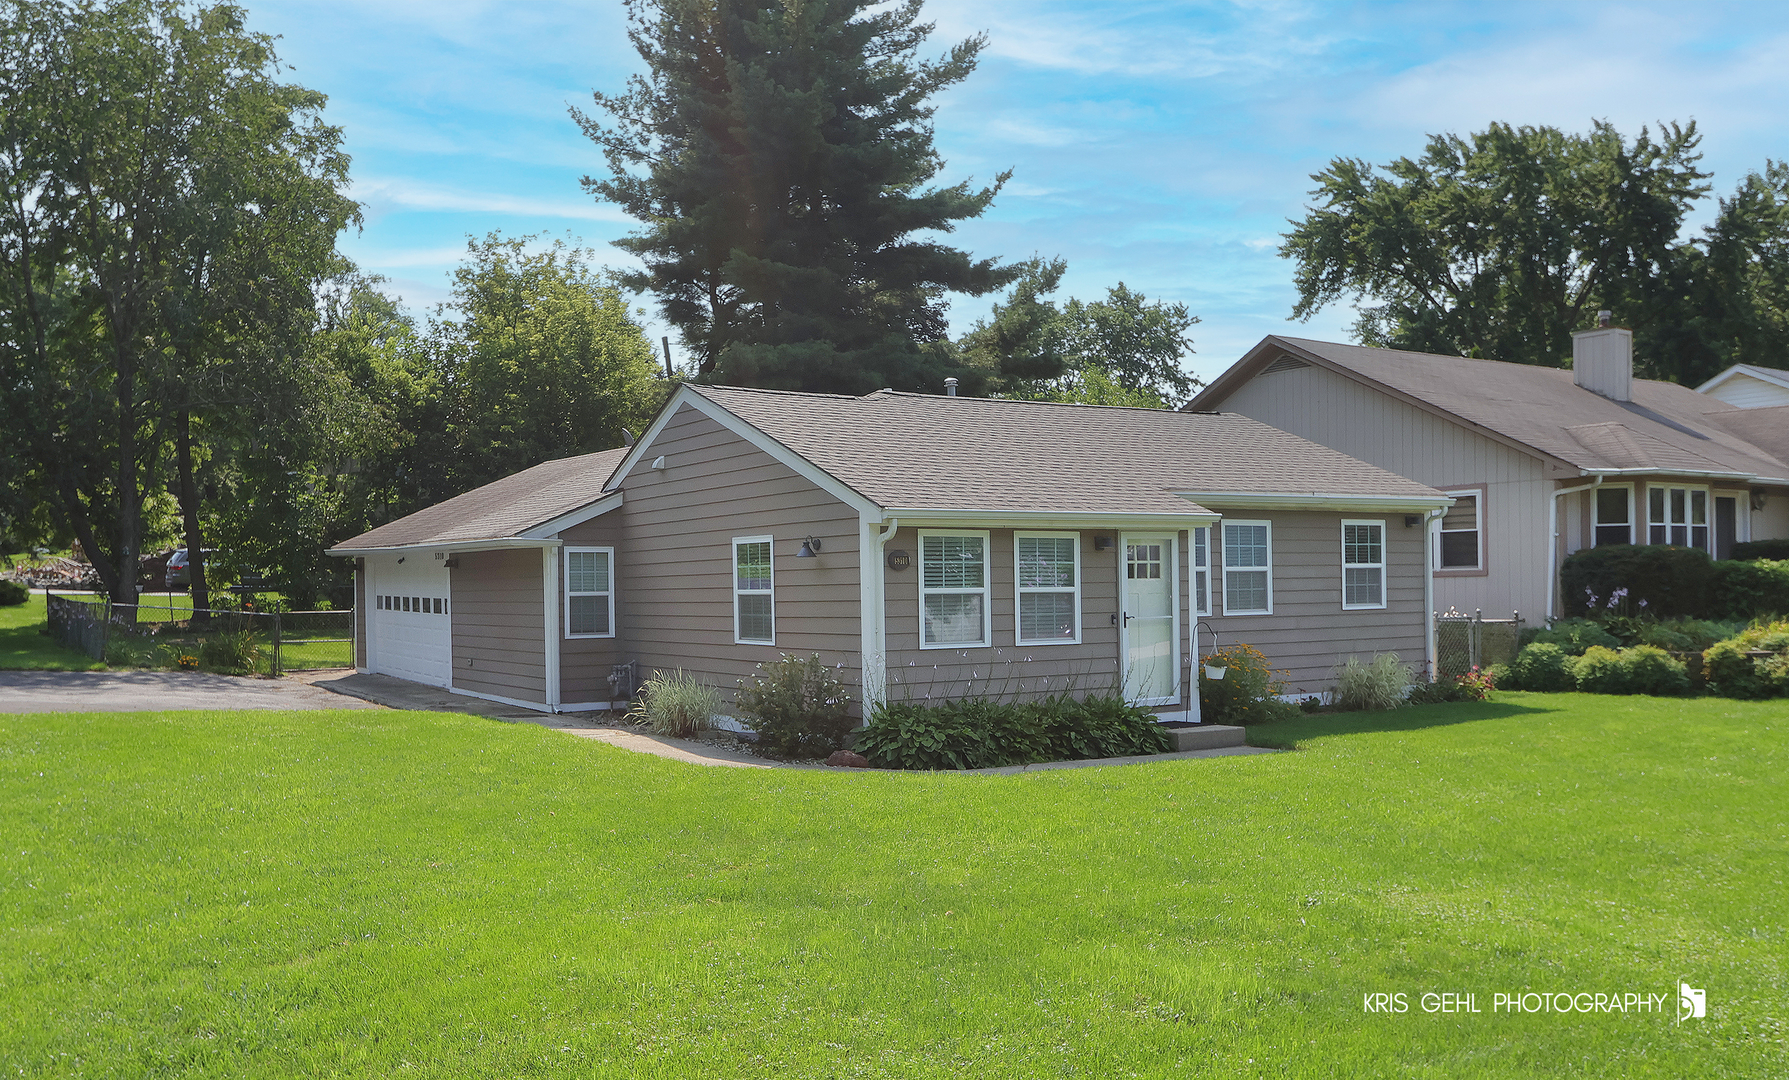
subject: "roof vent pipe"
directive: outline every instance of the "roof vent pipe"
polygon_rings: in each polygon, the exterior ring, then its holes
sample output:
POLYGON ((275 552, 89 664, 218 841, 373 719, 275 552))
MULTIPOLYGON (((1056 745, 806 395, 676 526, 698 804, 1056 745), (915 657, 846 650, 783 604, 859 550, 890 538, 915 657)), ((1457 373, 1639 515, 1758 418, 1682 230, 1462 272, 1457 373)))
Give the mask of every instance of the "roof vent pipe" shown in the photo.
POLYGON ((948 377, 944 380, 947 396, 957 396, 958 379, 954 377, 948 377))
POLYGON ((1608 324, 1609 312, 1599 311, 1597 328, 1573 333, 1573 375, 1575 384, 1614 401, 1626 402, 1632 400, 1632 331, 1608 324))
POLYGON ((1597 311, 1597 328, 1609 328, 1612 324, 1612 312, 1606 309, 1597 311))

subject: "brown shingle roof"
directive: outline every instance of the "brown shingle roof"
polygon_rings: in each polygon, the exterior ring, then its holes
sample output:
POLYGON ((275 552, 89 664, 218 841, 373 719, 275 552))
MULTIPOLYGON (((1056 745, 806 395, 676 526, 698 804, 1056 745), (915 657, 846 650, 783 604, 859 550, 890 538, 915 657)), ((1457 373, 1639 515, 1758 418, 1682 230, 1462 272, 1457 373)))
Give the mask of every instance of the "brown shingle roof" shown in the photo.
POLYGON ((1173 411, 881 392, 855 397, 703 386, 691 388, 764 432, 884 509, 1183 515, 1204 512, 1176 491, 1446 499, 1432 488, 1237 414, 1192 414, 1173 411))
POLYGON ((601 499, 606 482, 627 452, 627 447, 546 462, 465 493, 369 531, 337 545, 333 550, 343 551, 471 542, 508 538, 601 499))
POLYGON ((1617 402, 1576 385, 1569 370, 1470 358, 1347 345, 1275 336, 1266 339, 1293 352, 1316 357, 1584 470, 1642 469, 1662 472, 1719 473, 1780 481, 1789 477, 1789 465, 1735 432, 1724 420, 1736 407, 1677 384, 1634 378, 1631 402, 1617 402))

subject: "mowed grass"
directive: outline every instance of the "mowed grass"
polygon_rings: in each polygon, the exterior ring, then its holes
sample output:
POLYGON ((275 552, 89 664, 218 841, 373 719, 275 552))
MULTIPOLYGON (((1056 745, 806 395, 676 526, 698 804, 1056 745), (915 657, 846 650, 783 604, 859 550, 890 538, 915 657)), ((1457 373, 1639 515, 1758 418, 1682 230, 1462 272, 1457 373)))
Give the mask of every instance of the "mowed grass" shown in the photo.
POLYGON ((414 712, 0 716, 0 1076, 766 1076, 1755 1077, 1788 1073, 1789 713, 1782 704, 1505 694, 1497 702, 1316 719, 1265 731, 1297 752, 998 777, 705 768, 645 757, 534 726, 414 712), (1665 1013, 1511 1015, 1491 1012, 1492 993, 1524 990, 1666 994, 1665 1013), (1424 1014, 1422 991, 1476 992, 1481 1014, 1424 1014), (1708 1018, 1674 1024, 1678 979, 1707 989, 1708 1018), (1406 992, 1408 1014, 1367 1014, 1363 993, 1406 992))
POLYGON ((41 632, 47 621, 45 596, 33 592, 23 605, 0 606, 0 670, 103 670, 103 663, 89 659, 84 653, 63 647, 41 632))

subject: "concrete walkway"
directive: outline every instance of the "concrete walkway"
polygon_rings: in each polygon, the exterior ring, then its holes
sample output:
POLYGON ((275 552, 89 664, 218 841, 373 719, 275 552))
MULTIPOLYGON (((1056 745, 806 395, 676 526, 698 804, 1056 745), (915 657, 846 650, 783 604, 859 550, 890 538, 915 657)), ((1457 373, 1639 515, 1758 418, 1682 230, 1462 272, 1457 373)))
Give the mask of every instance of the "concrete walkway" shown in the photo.
POLYGON ((231 676, 189 671, 110 671, 86 672, 16 671, 0 671, 0 713, 169 711, 176 710, 309 710, 377 707, 370 703, 348 699, 297 680, 231 676))
MULTIPOLYGON (((618 725, 611 713, 584 713, 548 714, 464 696, 386 676, 342 670, 299 674, 318 687, 400 709, 456 712, 480 715, 510 722, 528 722, 624 748, 694 764, 729 767, 787 769, 820 769, 835 772, 875 772, 880 770, 839 769, 811 763, 792 763, 769 760, 722 743, 651 736, 634 727, 618 725)), ((1152 763, 1172 760, 1277 753, 1269 748, 1234 746, 1220 748, 1138 756, 1058 762, 965 771, 961 774, 1007 775, 1034 771, 1152 763)))

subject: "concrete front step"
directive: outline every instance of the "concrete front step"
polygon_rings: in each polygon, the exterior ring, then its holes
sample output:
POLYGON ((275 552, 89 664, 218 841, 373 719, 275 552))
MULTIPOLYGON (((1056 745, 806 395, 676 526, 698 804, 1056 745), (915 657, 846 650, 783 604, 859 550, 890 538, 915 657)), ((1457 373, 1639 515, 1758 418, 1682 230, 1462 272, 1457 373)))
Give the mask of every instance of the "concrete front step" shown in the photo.
POLYGON ((1245 728, 1238 726, 1203 724, 1183 726, 1169 726, 1165 728, 1170 740, 1170 752, 1202 750, 1241 746, 1245 745, 1245 728))

